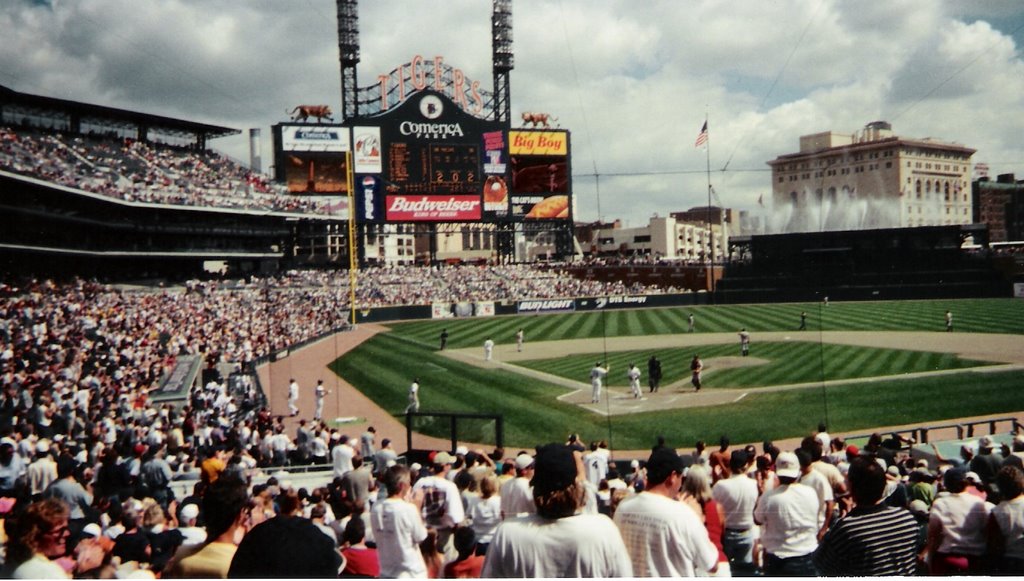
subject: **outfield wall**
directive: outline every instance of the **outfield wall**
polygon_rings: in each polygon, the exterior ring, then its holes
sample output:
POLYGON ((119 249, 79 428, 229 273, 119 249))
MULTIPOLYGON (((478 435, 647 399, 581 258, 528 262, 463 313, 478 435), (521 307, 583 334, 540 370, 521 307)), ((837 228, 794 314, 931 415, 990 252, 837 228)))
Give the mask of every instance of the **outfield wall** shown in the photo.
POLYGON ((525 315, 612 310, 687 306, 711 304, 711 295, 707 293, 683 293, 677 294, 633 295, 555 299, 542 299, 445 303, 429 305, 382 307, 356 312, 357 323, 375 323, 402 320, 441 319, 461 319, 500 315, 525 315))

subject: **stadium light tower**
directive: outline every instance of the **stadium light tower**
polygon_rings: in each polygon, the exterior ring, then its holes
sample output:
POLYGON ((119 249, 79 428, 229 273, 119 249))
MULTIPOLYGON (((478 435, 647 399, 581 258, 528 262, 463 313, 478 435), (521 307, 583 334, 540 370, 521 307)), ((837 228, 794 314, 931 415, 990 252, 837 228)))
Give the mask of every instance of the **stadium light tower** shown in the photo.
POLYGON ((510 72, 514 67, 512 45, 513 38, 512 29, 512 0, 493 0, 492 17, 492 62, 494 82, 494 102, 493 113, 495 121, 509 122, 511 117, 510 106, 510 72))
POLYGON ((358 0, 337 0, 338 36, 341 72, 341 120, 353 119, 357 116, 357 65, 360 60, 359 31, 358 20, 358 0))

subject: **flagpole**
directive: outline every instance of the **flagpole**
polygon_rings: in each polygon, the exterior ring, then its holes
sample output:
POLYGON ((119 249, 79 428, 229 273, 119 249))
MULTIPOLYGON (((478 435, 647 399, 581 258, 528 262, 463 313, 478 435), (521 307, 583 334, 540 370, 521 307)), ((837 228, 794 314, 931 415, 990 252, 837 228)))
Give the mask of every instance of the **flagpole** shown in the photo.
MULTIPOLYGON (((708 255, 709 259, 708 274, 708 282, 709 290, 711 290, 713 278, 712 272, 714 256, 713 237, 713 233, 711 227, 711 201, 712 195, 710 164, 710 132, 708 129, 705 143, 706 157, 707 197, 708 196, 707 214, 706 218, 708 231, 708 255)), ((708 114, 706 110, 705 125, 703 126, 708 127, 708 114)))

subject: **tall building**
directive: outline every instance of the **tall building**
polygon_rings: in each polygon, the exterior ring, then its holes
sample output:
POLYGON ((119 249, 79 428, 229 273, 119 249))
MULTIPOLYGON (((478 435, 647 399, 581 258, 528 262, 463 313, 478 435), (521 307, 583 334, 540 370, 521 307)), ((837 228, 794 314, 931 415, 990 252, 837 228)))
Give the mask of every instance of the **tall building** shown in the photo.
POLYGON ((611 255, 644 256, 654 259, 675 260, 691 263, 704 263, 710 259, 717 263, 725 261, 728 244, 732 210, 716 207, 697 207, 686 211, 673 213, 667 217, 652 217, 647 225, 633 228, 622 228, 618 222, 601 225, 589 231, 590 242, 582 246, 592 254, 606 256, 611 255))
POLYGON ((913 139, 894 136, 889 123, 876 120, 854 135, 829 132, 800 136, 800 152, 781 155, 768 163, 772 170, 772 213, 770 229, 777 232, 795 232, 869 229, 964 224, 973 222, 970 188, 971 158, 975 150, 959 144, 927 138, 913 139))
POLYGON ((972 194, 974 206, 974 222, 987 224, 990 242, 1015 242, 1024 240, 1024 180, 1016 180, 1014 174, 1000 174, 995 181, 991 181, 986 177, 972 182, 972 194))

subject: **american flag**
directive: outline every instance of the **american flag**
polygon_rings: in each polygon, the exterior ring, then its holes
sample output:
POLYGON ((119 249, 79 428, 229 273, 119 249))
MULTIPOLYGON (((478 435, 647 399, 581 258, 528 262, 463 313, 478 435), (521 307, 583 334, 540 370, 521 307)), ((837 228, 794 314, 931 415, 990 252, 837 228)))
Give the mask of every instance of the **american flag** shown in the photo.
POLYGON ((707 121, 705 121, 697 138, 695 142, 695 147, 699 148, 707 143, 708 137, 708 128, 707 121))

